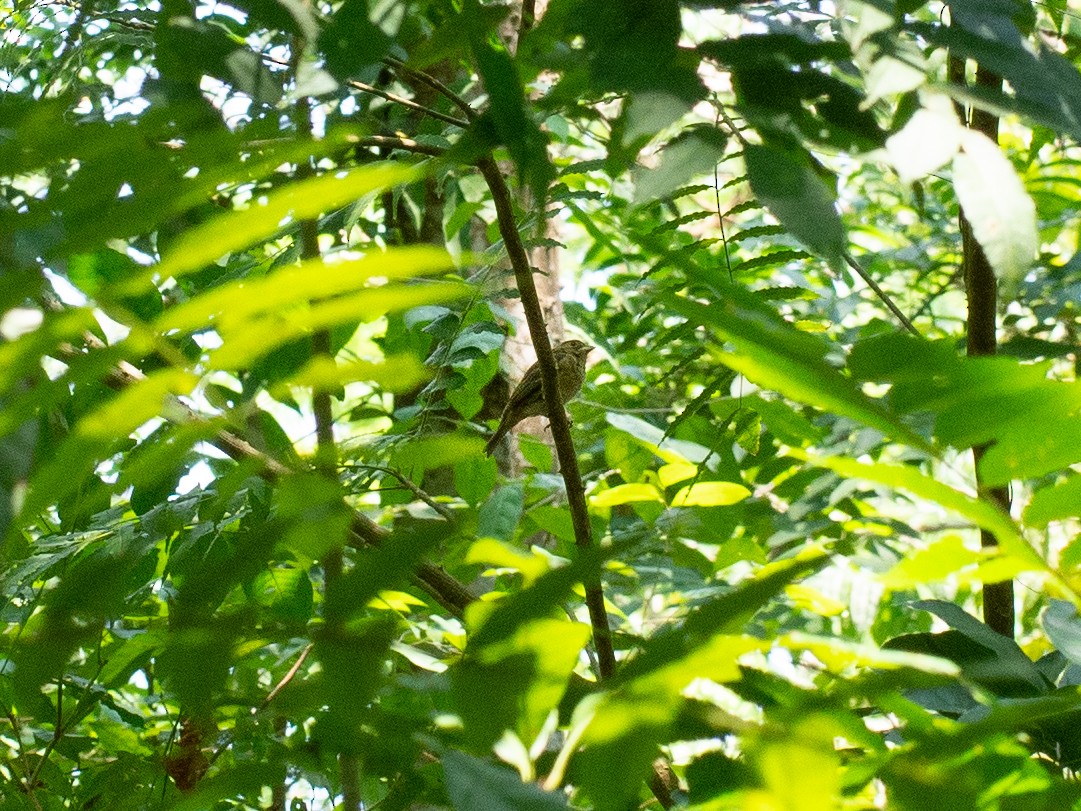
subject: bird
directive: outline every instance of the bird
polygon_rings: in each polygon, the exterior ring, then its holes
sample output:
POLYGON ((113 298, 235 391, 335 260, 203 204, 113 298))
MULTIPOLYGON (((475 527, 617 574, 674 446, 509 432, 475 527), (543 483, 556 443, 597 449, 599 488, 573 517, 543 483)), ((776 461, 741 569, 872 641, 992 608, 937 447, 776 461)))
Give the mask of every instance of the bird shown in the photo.
MULTIPOLYGON (((539 363, 534 363, 526 371, 521 381, 513 391, 502 414, 498 427, 486 445, 485 454, 490 457, 499 442, 513 427, 526 418, 546 414, 539 363)), ((584 383, 586 357, 594 347, 582 341, 571 340, 562 343, 553 350, 560 401, 565 404, 578 393, 584 383)))

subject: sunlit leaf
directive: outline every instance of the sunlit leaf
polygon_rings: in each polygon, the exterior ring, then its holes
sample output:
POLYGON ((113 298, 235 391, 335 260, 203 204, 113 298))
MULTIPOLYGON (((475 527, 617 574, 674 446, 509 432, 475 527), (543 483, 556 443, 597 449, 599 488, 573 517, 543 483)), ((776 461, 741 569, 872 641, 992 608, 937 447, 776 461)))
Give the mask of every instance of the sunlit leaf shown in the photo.
POLYGON ((534 554, 526 554, 507 544, 490 537, 477 540, 470 546, 465 558, 465 563, 478 563, 500 568, 516 570, 524 575, 528 584, 548 570, 549 566, 547 558, 534 554))
POLYGON ((590 504, 595 507, 610 507, 628 503, 653 501, 663 503, 665 499, 655 486, 648 484, 620 484, 590 496, 590 504))
POLYGON ((856 387, 854 383, 825 361, 827 346, 821 339, 795 330, 745 294, 733 289, 730 295, 709 305, 673 296, 669 298, 669 306, 696 322, 704 324, 735 346, 737 352, 716 352, 718 359, 760 385, 828 412, 846 415, 919 448, 929 450, 927 442, 856 387))
POLYGON ((698 482, 680 490, 672 502, 672 507, 700 506, 704 507, 719 506, 727 506, 738 503, 751 495, 750 491, 742 485, 730 482, 698 482))
POLYGON ((997 554, 992 550, 973 550, 966 547, 961 537, 957 535, 948 535, 927 547, 903 558, 883 576, 883 583, 890 589, 911 589, 921 584, 942 580, 952 575, 959 575, 967 570, 968 578, 958 578, 963 580, 980 576, 975 570, 978 566, 983 572, 983 582, 996 582, 987 576, 987 567, 996 561, 999 566, 1005 566, 1004 576, 996 580, 1007 579, 1025 570, 1025 562, 997 554))
POLYGON ((802 455, 812 464, 828 468, 847 478, 853 478, 876 482, 920 496, 968 518, 978 526, 993 532, 1003 548, 1031 571, 1040 571, 1050 575, 1054 574, 1043 559, 1023 537, 1010 518, 988 502, 963 493, 935 479, 925 475, 914 467, 862 462, 847 458, 809 456, 793 451, 793 455, 802 455))
POLYGON ((387 358, 380 363, 360 360, 340 363, 324 356, 316 356, 299 372, 281 383, 282 390, 289 386, 307 387, 320 391, 333 391, 348 383, 361 381, 370 382, 389 392, 411 391, 429 376, 429 372, 413 355, 402 355, 387 358))
POLYGON ((980 133, 966 129, 962 136, 962 151, 953 159, 954 188, 976 238, 1007 292, 1011 296, 1030 268, 1038 247, 1035 206, 1010 162, 995 143, 980 133))
POLYGON ((432 246, 411 246, 370 253, 361 257, 330 262, 321 259, 311 260, 296 266, 282 268, 262 278, 248 278, 221 285, 201 294, 190 301, 171 308, 154 323, 162 332, 200 330, 220 319, 224 324, 233 325, 266 313, 273 313, 281 308, 358 291, 370 285, 374 279, 395 280, 438 273, 453 268, 453 263, 447 252, 432 246))
POLYGON ((1054 486, 1042 488, 1036 491, 1024 512, 1025 523, 1040 529, 1053 521, 1081 515, 1081 476, 1075 475, 1054 486))
POLYGON ((260 318, 222 326, 224 344, 209 355, 212 368, 231 370, 246 367, 275 348, 319 330, 343 324, 372 321, 388 313, 426 304, 456 299, 468 295, 471 289, 466 285, 451 283, 391 286, 364 290, 320 303, 283 312, 269 313, 260 318))
POLYGON ((400 163, 364 164, 348 171, 324 175, 295 182, 272 194, 263 203, 255 202, 249 208, 224 214, 186 232, 172 244, 168 253, 161 262, 128 286, 137 291, 155 276, 163 280, 192 272, 216 261, 227 253, 244 248, 275 233, 286 223, 300 221, 344 205, 374 191, 409 181, 417 175, 413 167, 400 163))
POLYGON ((897 170, 902 182, 907 185, 940 168, 954 158, 961 146, 964 128, 960 123, 949 99, 942 95, 928 95, 923 97, 923 106, 909 120, 903 128, 888 139, 886 145, 891 163, 897 170))
POLYGON ((635 204, 642 204, 668 195, 695 177, 711 173, 724 154, 727 140, 723 134, 711 127, 693 129, 682 134, 665 145, 657 168, 639 170, 635 176, 635 204))

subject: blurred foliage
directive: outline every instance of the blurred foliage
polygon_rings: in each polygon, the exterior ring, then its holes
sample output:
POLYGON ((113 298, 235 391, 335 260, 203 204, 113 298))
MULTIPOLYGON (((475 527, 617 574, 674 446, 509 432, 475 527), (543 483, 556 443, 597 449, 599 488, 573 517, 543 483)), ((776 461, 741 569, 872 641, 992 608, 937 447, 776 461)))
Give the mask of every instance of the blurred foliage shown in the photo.
POLYGON ((698 809, 1060 809, 1081 807, 1081 578, 1081 391, 1077 383, 1081 270, 1076 211, 1081 172, 1081 19, 1066 0, 865 1, 551 0, 541 14, 479 0, 126 4, 0 3, 0 806, 13 809, 276 808, 622 809, 668 805, 698 809), (529 248, 558 250, 569 332, 596 345, 583 395, 569 405, 596 546, 577 547, 564 486, 543 437, 520 437, 523 464, 513 475, 481 451, 495 420, 512 282, 491 196, 475 164, 496 157, 516 192, 517 227, 529 248), (1000 356, 966 359, 959 205, 1000 278, 1000 356), (601 581, 620 668, 601 683, 581 584, 601 581), (980 583, 1018 579, 1015 640, 980 623, 980 583), (949 83, 946 53, 1004 77, 1001 93, 949 83), (337 465, 316 458, 314 401, 330 396, 337 465), (977 495, 969 449, 983 445, 982 481, 1012 488, 1012 516, 977 495), (962 125, 955 108, 971 104, 1002 117, 1000 147, 962 125), (916 326, 911 336, 847 261, 853 259, 916 326), (673 783, 654 798, 658 757, 673 783), (998 549, 980 549, 978 529, 994 532, 998 549))

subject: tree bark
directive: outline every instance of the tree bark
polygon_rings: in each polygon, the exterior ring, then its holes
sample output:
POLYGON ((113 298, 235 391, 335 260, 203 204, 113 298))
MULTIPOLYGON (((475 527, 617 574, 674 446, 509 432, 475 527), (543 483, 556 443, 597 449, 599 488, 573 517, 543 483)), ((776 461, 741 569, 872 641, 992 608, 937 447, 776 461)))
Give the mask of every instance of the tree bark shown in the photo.
MULTIPOLYGON (((997 351, 997 281, 994 271, 983 250, 975 238, 969 222, 962 209, 958 217, 962 239, 962 267, 968 310, 966 341, 966 352, 969 357, 982 357, 995 355, 997 351)), ((984 584, 982 592, 984 621, 993 630, 1012 638, 1014 634, 1015 617, 1013 581, 984 584)), ((972 448, 977 492, 1009 515, 1011 502, 1008 488, 984 486, 979 464, 988 446, 979 445, 972 448)), ((974 107, 967 115, 963 107, 956 105, 959 113, 967 126, 998 142, 999 121, 995 114, 974 107)), ((976 86, 996 92, 1001 92, 1002 79, 984 67, 977 67, 976 86)), ((949 64, 950 80, 956 84, 967 84, 964 61, 951 55, 949 64)), ((997 549, 998 541, 992 533, 985 529, 980 531, 981 547, 997 549)))

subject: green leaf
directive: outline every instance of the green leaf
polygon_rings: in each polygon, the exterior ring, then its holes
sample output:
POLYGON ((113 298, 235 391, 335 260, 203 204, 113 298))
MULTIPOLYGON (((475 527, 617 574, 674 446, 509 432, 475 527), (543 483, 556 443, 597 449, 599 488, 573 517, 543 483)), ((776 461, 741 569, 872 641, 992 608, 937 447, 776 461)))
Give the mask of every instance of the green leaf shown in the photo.
POLYGON ((653 484, 621 484, 598 492, 590 496, 590 505, 594 507, 610 507, 630 503, 648 501, 664 503, 663 495, 653 484))
POLYGON ((597 703, 582 741, 584 748, 576 757, 582 786, 592 798, 596 808, 617 811, 628 807, 648 773, 650 766, 684 704, 683 691, 695 678, 706 677, 717 683, 736 681, 740 678, 739 658, 752 651, 765 650, 766 642, 752 637, 721 634, 710 638, 683 656, 620 685, 618 689, 604 694, 597 703))
POLYGON ((605 556, 615 554, 611 549, 584 548, 572 562, 550 571, 539 578, 529 587, 493 603, 477 601, 469 606, 466 613, 467 626, 474 628, 469 643, 479 646, 496 644, 511 637, 519 627, 533 620, 546 618, 567 599, 576 584, 598 578, 600 565, 605 556))
POLYGON ((359 360, 341 363, 322 355, 315 357, 299 372, 271 389, 272 396, 288 396, 290 387, 306 387, 317 391, 332 392, 339 390, 346 384, 361 381, 370 382, 384 390, 393 393, 410 392, 432 374, 412 355, 403 354, 387 358, 379 362, 359 360))
POLYGON ((281 82, 263 63, 261 56, 230 37, 222 27, 207 20, 197 20, 174 12, 164 15, 156 33, 159 47, 158 63, 164 75, 174 79, 183 79, 192 84, 198 84, 203 74, 215 76, 261 104, 274 104, 282 98, 281 82))
POLYGON ((1041 421, 1039 431, 1025 430, 1031 427, 1031 414, 1017 423, 1014 430, 1004 436, 984 454, 980 464, 980 471, 986 484, 990 486, 1004 485, 1015 479, 1034 477, 1062 470, 1081 460, 1081 416, 1060 416, 1041 421))
POLYGON ((495 460, 489 457, 481 457, 477 456, 464 458, 455 464, 454 471, 455 491, 472 506, 477 506, 494 491, 498 476, 498 466, 495 460))
POLYGON ((880 670, 894 670, 906 668, 934 675, 955 676, 959 674, 959 668, 953 663, 938 657, 898 650, 884 649, 873 646, 830 637, 818 636, 797 631, 781 635, 776 640, 776 644, 794 650, 810 651, 832 671, 839 672, 851 667, 872 668, 880 670))
POLYGON ((411 441, 395 448, 391 457, 392 467, 413 473, 419 476, 422 472, 456 464, 462 460, 481 456, 484 442, 479 437, 462 434, 449 434, 411 441))
POLYGON ((521 626, 512 637, 495 644, 468 648, 464 658, 450 673, 458 705, 467 729, 479 749, 487 749, 507 730, 514 730, 522 741, 530 744, 537 738, 549 714, 558 707, 583 647, 591 636, 587 625, 554 619, 540 619, 521 626))
POLYGON ((748 144, 743 151, 753 192, 790 232, 813 252, 823 257, 833 266, 840 266, 846 243, 844 228, 834 206, 833 195, 814 170, 807 155, 801 152, 784 151, 775 147, 748 144))
POLYGON ((239 795, 248 794, 256 797, 264 787, 280 785, 285 778, 285 767, 278 763, 242 763, 200 781, 193 791, 171 807, 171 811, 201 811, 215 806, 239 795))
POLYGON ((1078 616, 1076 606, 1071 603, 1060 600, 1050 600, 1048 605, 1042 616, 1042 625, 1049 639, 1055 647, 1073 665, 1081 667, 1081 620, 1078 616))
POLYGON ((1072 475, 1064 481, 1053 486, 1039 489, 1033 495, 1023 514, 1025 523, 1036 528, 1042 528, 1052 521, 1060 520, 1081 515, 1081 475, 1072 475))
POLYGON ((835 716, 825 713, 806 714, 781 730, 766 732, 754 755, 754 759, 766 785, 770 789, 776 808, 799 809, 803 811, 833 811, 838 807, 841 794, 841 758, 835 744, 838 734, 843 731, 835 716))
POLYGON ((371 252, 358 258, 330 261, 320 258, 289 267, 281 268, 262 278, 246 278, 222 284, 196 296, 188 302, 172 307, 155 322, 155 327, 162 332, 203 330, 210 324, 221 322, 224 329, 297 305, 361 291, 373 285, 373 280, 398 280, 436 274, 453 268, 453 261, 445 250, 431 246, 409 246, 371 252))
POLYGON ((305 623, 311 618, 314 601, 314 593, 307 569, 296 566, 278 567, 261 570, 256 576, 249 587, 249 591, 255 603, 266 610, 277 619, 293 623, 305 623))
POLYGON ((547 137, 530 115, 525 103, 525 92, 514 60, 502 43, 496 44, 493 40, 491 29, 486 23, 478 0, 466 0, 464 7, 465 23, 468 27, 471 48, 477 63, 477 67, 489 97, 489 107, 485 120, 490 121, 500 142, 506 145, 516 165, 524 186, 529 187, 535 200, 544 200, 554 173, 547 151, 547 137))
POLYGON ((364 165, 342 173, 328 174, 294 182, 269 196, 265 202, 222 215, 186 232, 174 242, 163 260, 136 280, 122 288, 122 292, 141 292, 155 276, 162 280, 199 270, 230 252, 244 248, 279 231, 285 221, 298 222, 347 204, 367 194, 416 179, 416 169, 400 163, 378 163, 364 165))
MULTIPOLYGON (((662 460, 672 463, 702 463, 711 455, 708 448, 693 442, 666 437, 663 430, 641 419, 631 415, 608 412, 605 416, 607 422, 613 427, 626 434, 631 441, 648 450, 662 460)), ((614 459, 614 463, 621 464, 620 459, 614 459)))
POLYGON ((175 395, 189 393, 198 382, 198 378, 184 370, 168 368, 157 371, 112 397, 104 404, 81 419, 59 449, 33 476, 22 514, 31 516, 51 503, 56 503, 80 484, 99 458, 115 441, 126 437, 148 421, 168 411, 170 401, 175 395))
POLYGON ((393 43, 388 36, 371 21, 368 0, 346 0, 335 12, 319 36, 318 42, 325 56, 327 69, 342 83, 354 78, 367 66, 378 63, 393 43))
POLYGON ((561 795, 544 791, 532 784, 523 783, 515 773, 460 752, 448 751, 441 758, 446 777, 447 792, 455 811, 568 811, 569 806, 561 795))
POLYGON ((953 160, 954 187, 963 210, 984 253, 1001 281, 1006 295, 1012 297, 1028 271, 1039 247, 1035 206, 1010 162, 995 143, 982 134, 971 130, 962 132, 962 150, 953 160))
POLYGON ((899 590, 914 589, 923 584, 939 581, 955 575, 960 583, 979 582, 998 582, 1009 579, 1027 570, 1028 564, 1023 560, 987 549, 972 550, 967 548, 959 535, 949 535, 933 543, 928 547, 903 558, 882 577, 887 588, 899 590))
POLYGON ((755 613, 792 582, 825 566, 830 559, 822 550, 812 547, 806 549, 794 558, 777 561, 764 567, 752 578, 719 597, 715 598, 691 613, 681 628, 668 629, 655 635, 644 644, 641 654, 626 665, 621 672, 621 678, 636 679, 680 660, 719 634, 734 634, 746 624, 755 613))
POLYGON ((937 170, 955 157, 961 147, 964 130, 949 99, 941 95, 923 96, 923 106, 917 110, 901 130, 890 137, 886 144, 888 155, 902 182, 908 185, 937 170))
MULTIPOLYGON (((940 644, 929 652, 948 658, 958 663, 967 676, 998 691, 1000 695, 1041 695, 1047 693, 1051 686, 1031 661, 1013 640, 999 634, 952 603, 936 600, 915 601, 912 607, 933 612, 955 630, 956 634, 923 635, 924 639, 934 642, 936 637, 940 644)), ((910 642, 916 641, 921 635, 912 635, 910 642)), ((912 650, 912 646, 906 642, 903 649, 912 650)))
POLYGON ((663 147, 659 165, 654 169, 640 169, 635 172, 635 204, 640 205, 666 196, 696 177, 711 173, 724 154, 727 143, 726 135, 711 127, 696 127, 679 135, 663 147))
POLYGON ((223 322, 220 327, 223 345, 209 354, 212 368, 230 370, 244 368, 274 349, 316 331, 341 325, 373 321, 389 313, 421 305, 463 298, 473 290, 467 285, 453 283, 434 283, 419 285, 392 285, 364 290, 286 312, 268 313, 263 317, 237 322, 223 322))
POLYGON ((1031 571, 1039 571, 1056 578, 1054 573, 1036 550, 1032 548, 1009 517, 989 502, 972 497, 922 473, 914 467, 891 465, 880 463, 863 463, 849 458, 812 456, 793 449, 792 455, 804 458, 811 464, 827 468, 847 478, 862 479, 879 483, 917 495, 968 518, 981 528, 992 532, 1004 550, 1031 571))
POLYGON ((286 546, 306 559, 313 561, 322 559, 327 553, 340 548, 345 544, 347 532, 352 519, 352 512, 343 502, 341 489, 337 482, 315 473, 297 473, 284 478, 275 493, 279 517, 286 522, 287 529, 283 541, 286 546))
POLYGON ((520 484, 503 486, 495 491, 479 509, 477 531, 478 537, 485 537, 508 541, 513 538, 523 509, 524 501, 524 491, 520 484))
POLYGON ((928 443, 875 401, 868 397, 850 380, 826 362, 827 344, 819 338, 796 330, 747 294, 733 287, 724 289, 723 298, 708 305, 675 296, 667 297, 668 305, 696 323, 704 324, 735 346, 736 352, 716 352, 718 359, 764 388, 770 388, 792 399, 815 406, 827 412, 850 417, 920 449, 930 451, 928 443))

